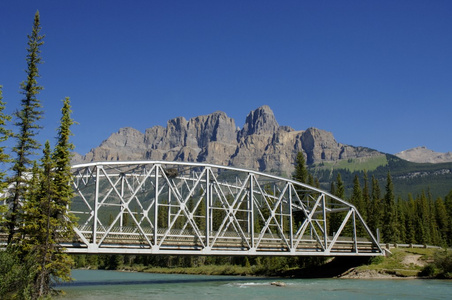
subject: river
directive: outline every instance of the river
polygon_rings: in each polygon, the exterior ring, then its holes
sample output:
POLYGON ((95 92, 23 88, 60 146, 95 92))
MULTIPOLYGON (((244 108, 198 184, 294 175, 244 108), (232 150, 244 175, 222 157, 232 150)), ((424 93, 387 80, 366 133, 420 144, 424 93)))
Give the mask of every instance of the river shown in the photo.
POLYGON ((216 276, 140 273, 111 271, 89 270, 74 270, 72 274, 75 282, 57 287, 67 293, 63 299, 86 299, 90 300, 105 299, 111 300, 124 299, 170 299, 187 300, 194 299, 198 300, 207 299, 244 299, 248 300, 257 299, 336 299, 451 299, 452 291, 452 281, 442 280, 373 279, 278 279, 254 277, 216 276), (280 281, 286 283, 285 287, 270 285, 274 281, 280 281))

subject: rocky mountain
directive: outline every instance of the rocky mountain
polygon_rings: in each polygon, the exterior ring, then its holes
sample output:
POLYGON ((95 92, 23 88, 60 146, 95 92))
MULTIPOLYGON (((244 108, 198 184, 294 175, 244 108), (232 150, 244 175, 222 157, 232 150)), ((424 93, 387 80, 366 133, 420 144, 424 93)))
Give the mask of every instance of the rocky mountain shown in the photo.
POLYGON ((452 152, 442 153, 431 150, 424 147, 418 147, 410 149, 394 154, 398 157, 411 162, 426 163, 435 163, 452 162, 452 152))
POLYGON ((298 152, 302 150, 309 165, 325 162, 333 162, 341 160, 381 156, 381 152, 363 147, 355 147, 338 143, 330 132, 315 128, 309 128, 305 130, 295 130, 287 126, 280 126, 277 121, 272 110, 267 106, 262 106, 249 113, 242 129, 237 128, 234 120, 230 118, 223 112, 218 111, 208 115, 200 116, 187 120, 183 117, 178 117, 168 121, 166 127, 156 126, 147 129, 144 133, 132 128, 122 128, 84 156, 76 157, 76 162, 131 160, 159 160, 201 162, 246 168, 277 174, 290 175, 293 171, 295 158, 298 152))

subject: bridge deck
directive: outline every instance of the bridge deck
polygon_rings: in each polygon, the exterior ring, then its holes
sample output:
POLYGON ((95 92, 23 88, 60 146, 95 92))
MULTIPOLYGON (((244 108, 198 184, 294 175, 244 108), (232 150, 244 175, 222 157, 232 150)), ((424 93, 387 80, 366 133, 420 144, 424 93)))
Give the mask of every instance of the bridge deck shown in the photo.
MULTIPOLYGON (((192 231, 175 229, 169 230, 159 229, 156 240, 151 229, 147 230, 144 235, 135 228, 131 227, 114 227, 110 232, 97 231, 97 240, 93 242, 92 230, 80 227, 82 235, 91 243, 86 244, 80 238, 76 238, 71 242, 62 242, 69 253, 108 253, 153 254, 196 255, 245 255, 300 256, 304 255, 327 256, 353 255, 370 256, 381 255, 381 251, 372 242, 362 238, 356 242, 349 238, 338 239, 331 248, 326 251, 326 247, 316 240, 308 236, 298 241, 298 247, 285 243, 289 236, 283 238, 270 234, 266 234, 261 237, 255 237, 253 241, 247 233, 244 238, 237 236, 236 232, 225 232, 219 237, 219 232, 211 231, 208 241, 206 235, 196 236, 192 231), (151 240, 153 244, 146 242, 151 240)), ((334 237, 330 236, 327 240, 332 241, 334 237)))

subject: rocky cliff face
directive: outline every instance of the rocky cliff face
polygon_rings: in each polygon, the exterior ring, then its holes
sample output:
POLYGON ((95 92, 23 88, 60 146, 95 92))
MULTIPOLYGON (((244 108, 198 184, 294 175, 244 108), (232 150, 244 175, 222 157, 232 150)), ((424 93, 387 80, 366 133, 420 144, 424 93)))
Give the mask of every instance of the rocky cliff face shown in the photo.
POLYGON ((158 126, 147 129, 144 134, 132 128, 121 128, 118 132, 113 134, 98 147, 92 150, 83 157, 78 162, 129 160, 158 160, 203 162, 222 165, 228 165, 290 176, 293 171, 295 158, 298 152, 302 151, 305 155, 308 164, 313 164, 325 161, 335 161, 343 159, 381 155, 380 152, 366 148, 350 146, 338 143, 330 132, 314 128, 310 128, 303 131, 297 131, 287 126, 279 126, 271 109, 267 106, 262 106, 248 114, 243 128, 239 130, 236 126, 234 120, 230 118, 223 112, 215 112, 209 115, 195 117, 189 120, 179 117, 168 121, 166 128, 158 126))

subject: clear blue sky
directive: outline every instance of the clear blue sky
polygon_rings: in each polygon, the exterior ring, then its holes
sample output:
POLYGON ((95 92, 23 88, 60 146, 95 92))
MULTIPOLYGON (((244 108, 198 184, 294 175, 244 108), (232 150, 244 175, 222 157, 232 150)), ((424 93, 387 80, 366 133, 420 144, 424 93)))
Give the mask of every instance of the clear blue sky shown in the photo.
POLYGON ((235 1, 83 1, 30 1, 1 1, 0 8, 0 82, 9 113, 16 109, 20 100, 19 83, 25 79, 27 35, 31 30, 34 13, 39 9, 45 42, 41 52, 45 63, 39 67, 42 78, 38 82, 46 88, 40 95, 45 111, 41 140, 55 138, 63 97, 70 96, 73 108, 73 118, 80 123, 73 128, 76 151, 84 154, 122 127, 132 127, 142 131, 155 125, 166 126, 167 120, 180 116, 189 118, 221 110, 234 119, 237 126, 242 127, 249 112, 265 104, 271 107, 280 125, 287 125, 299 130, 315 127, 332 132, 338 142, 358 146, 367 146, 390 154, 418 146, 424 146, 439 152, 452 151, 452 0, 346 1, 235 1))

